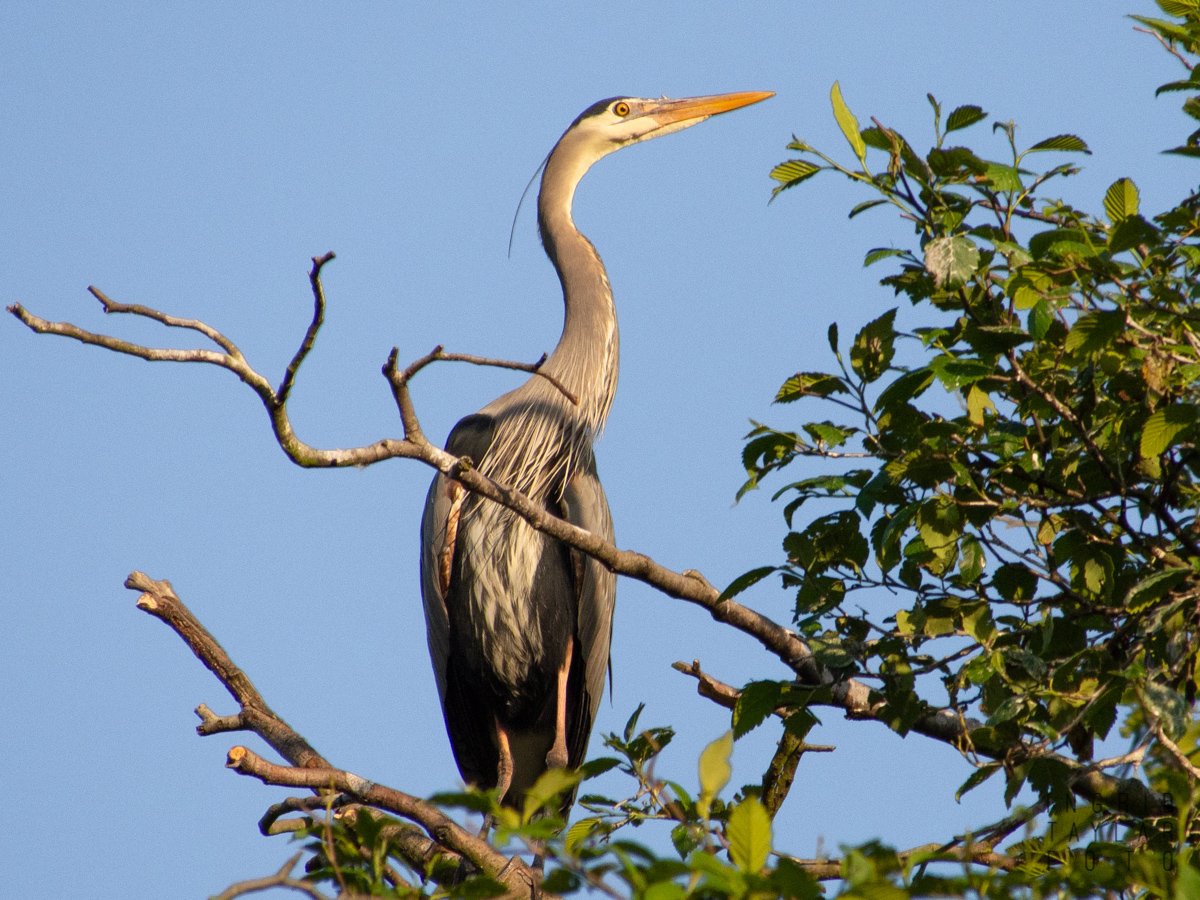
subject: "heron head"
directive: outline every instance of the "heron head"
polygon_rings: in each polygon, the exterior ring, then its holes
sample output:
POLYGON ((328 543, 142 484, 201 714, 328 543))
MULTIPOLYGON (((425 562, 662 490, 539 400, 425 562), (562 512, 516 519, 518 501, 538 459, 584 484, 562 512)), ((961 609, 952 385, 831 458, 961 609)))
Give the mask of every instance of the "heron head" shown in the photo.
POLYGON ((774 96, 774 92, 741 92, 725 94, 678 99, 665 98, 653 99, 629 97, 615 97, 600 101, 582 112, 563 136, 569 136, 594 153, 597 159, 622 147, 691 127, 712 116, 758 102, 774 96))

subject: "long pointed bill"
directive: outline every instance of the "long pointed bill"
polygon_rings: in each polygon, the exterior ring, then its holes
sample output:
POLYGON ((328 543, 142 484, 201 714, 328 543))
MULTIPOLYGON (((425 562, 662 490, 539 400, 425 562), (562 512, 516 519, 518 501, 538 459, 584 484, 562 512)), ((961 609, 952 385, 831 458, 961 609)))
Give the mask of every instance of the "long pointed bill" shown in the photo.
POLYGON ((673 130, 693 124, 712 116, 756 103, 774 96, 774 92, 740 92, 680 99, 665 99, 648 104, 637 117, 651 117, 662 129, 676 124, 673 130))

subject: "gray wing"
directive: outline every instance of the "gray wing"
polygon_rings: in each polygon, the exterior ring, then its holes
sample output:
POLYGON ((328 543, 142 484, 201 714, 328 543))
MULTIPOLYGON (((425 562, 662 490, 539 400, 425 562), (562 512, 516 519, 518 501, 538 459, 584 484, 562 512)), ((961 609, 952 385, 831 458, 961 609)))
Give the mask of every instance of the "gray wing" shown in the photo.
MULTIPOLYGON (((452 483, 440 472, 433 480, 425 504, 421 532, 421 584, 426 620, 429 651, 442 705, 446 709, 448 664, 450 653, 450 631, 446 592, 443 588, 443 575, 449 575, 457 563, 456 547, 449 548, 449 555, 445 558, 448 526, 453 502, 450 489, 452 483)), ((465 417, 456 424, 447 439, 446 450, 456 456, 468 456, 477 464, 485 457, 494 438, 495 422, 490 415, 474 414, 465 417)))
MULTIPOLYGON (((597 560, 584 556, 582 560, 582 577, 578 596, 577 619, 578 637, 584 660, 587 716, 583 729, 583 745, 572 755, 571 766, 577 766, 583 762, 587 738, 603 694, 605 677, 610 665, 610 648, 615 600, 616 576, 597 560)), ((567 484, 562 497, 563 514, 566 520, 610 542, 614 542, 614 531, 608 504, 593 462, 567 484)))
POLYGON ((446 529, 451 501, 446 490, 447 482, 442 474, 438 473, 431 484, 425 504, 421 530, 421 553, 420 557, 421 585, 427 630, 428 647, 441 701, 444 707, 446 695, 446 675, 449 652, 449 622, 446 604, 439 582, 439 562, 445 547, 446 529))

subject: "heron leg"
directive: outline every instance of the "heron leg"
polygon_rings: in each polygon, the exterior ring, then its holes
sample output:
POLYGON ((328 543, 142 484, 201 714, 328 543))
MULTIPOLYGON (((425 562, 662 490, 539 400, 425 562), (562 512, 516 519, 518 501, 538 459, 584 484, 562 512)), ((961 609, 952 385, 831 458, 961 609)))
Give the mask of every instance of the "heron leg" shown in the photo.
POLYGON ((451 504, 447 517, 445 532, 445 542, 438 561, 438 573, 439 585, 443 598, 448 594, 449 590, 461 508, 466 492, 460 482, 448 478, 445 489, 451 504))
POLYGON ((502 802, 511 785, 514 771, 514 764, 508 734, 498 718, 494 718, 499 754, 497 769, 497 780, 498 798, 502 802))
POLYGON ((568 681, 572 658, 574 639, 568 641, 564 662, 558 671, 554 743, 546 757, 547 768, 566 769, 569 762, 567 743, 567 703, 568 681))

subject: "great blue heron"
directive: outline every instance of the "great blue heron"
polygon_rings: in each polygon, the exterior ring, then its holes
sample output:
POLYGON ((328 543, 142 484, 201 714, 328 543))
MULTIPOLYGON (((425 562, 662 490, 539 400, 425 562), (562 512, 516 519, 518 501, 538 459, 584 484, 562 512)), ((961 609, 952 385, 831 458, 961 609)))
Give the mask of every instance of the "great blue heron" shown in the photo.
MULTIPOLYGON (((428 493, 422 524, 422 584, 429 647, 451 745, 461 775, 468 784, 497 791, 504 802, 517 806, 538 777, 550 767, 575 768, 582 762, 608 668, 616 576, 594 560, 537 531, 509 509, 466 493, 460 483, 438 474, 428 493)), ((608 98, 589 107, 566 130, 546 160, 538 200, 538 223, 543 245, 562 282, 566 316, 560 341, 541 369, 574 394, 574 403, 550 380, 536 376, 456 424, 445 445, 449 453, 470 458, 482 474, 517 489, 561 518, 612 542, 614 528, 597 473, 591 444, 604 427, 615 392, 618 370, 618 330, 610 284, 598 253, 572 222, 572 199, 579 180, 597 160, 623 147, 689 127, 713 115, 767 99, 769 91, 681 99, 608 98)))

